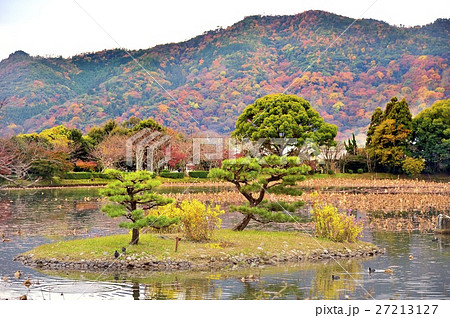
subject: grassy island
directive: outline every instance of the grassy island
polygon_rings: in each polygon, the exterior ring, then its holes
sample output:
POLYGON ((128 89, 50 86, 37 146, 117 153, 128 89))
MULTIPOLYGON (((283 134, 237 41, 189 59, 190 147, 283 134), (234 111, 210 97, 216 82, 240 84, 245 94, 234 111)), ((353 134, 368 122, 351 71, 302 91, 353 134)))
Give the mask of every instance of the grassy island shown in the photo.
POLYGON ((15 258, 28 266, 47 268, 101 269, 110 267, 114 269, 126 268, 131 269, 161 270, 221 268, 249 267, 291 262, 314 261, 323 259, 371 256, 383 252, 372 244, 359 241, 355 243, 338 243, 323 239, 314 238, 306 233, 292 232, 269 232, 249 230, 238 233, 230 230, 221 229, 217 231, 214 239, 208 242, 195 242, 184 240, 179 241, 178 251, 175 252, 176 235, 170 234, 165 235, 151 234, 142 234, 138 245, 129 246, 129 235, 118 235, 53 243, 39 246, 15 258), (121 251, 121 247, 127 247, 126 253, 120 255, 116 261, 114 254, 115 250, 121 251))

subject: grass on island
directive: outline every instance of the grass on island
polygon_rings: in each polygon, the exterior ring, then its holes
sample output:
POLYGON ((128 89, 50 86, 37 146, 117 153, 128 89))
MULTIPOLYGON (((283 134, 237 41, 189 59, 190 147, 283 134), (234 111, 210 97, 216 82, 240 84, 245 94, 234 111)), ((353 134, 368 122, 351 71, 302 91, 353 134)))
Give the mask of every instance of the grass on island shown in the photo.
POLYGON ((54 258, 61 261, 102 260, 114 260, 114 250, 120 251, 123 246, 128 248, 126 255, 120 257, 134 256, 138 259, 142 257, 149 257, 153 259, 163 260, 167 258, 194 261, 213 257, 242 256, 250 256, 301 255, 307 255, 314 252, 321 252, 324 248, 330 251, 343 251, 347 248, 352 250, 357 249, 373 250, 373 245, 365 242, 349 243, 337 243, 327 240, 314 238, 307 234, 295 232, 269 232, 250 230, 240 232, 224 229, 216 231, 215 238, 208 242, 194 242, 183 239, 179 242, 178 252, 174 252, 176 234, 165 235, 153 234, 141 234, 139 245, 128 246, 130 239, 129 234, 65 241, 39 246, 24 254, 33 254, 34 259, 49 259, 54 258))

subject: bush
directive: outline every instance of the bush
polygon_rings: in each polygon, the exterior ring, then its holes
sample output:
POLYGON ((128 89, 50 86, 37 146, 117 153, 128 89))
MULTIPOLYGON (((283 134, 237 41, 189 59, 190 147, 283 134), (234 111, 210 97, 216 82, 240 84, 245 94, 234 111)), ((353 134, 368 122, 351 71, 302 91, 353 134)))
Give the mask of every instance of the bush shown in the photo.
POLYGON ((358 174, 363 174, 364 172, 365 171, 361 168, 357 169, 357 171, 358 174))
POLYGON ((336 242, 355 242, 363 229, 362 224, 358 224, 353 216, 349 216, 338 213, 337 209, 331 205, 326 205, 321 208, 317 203, 312 210, 313 220, 315 223, 315 233, 318 237, 327 238, 336 242))
POLYGON ((214 208, 210 205, 206 206, 201 202, 195 199, 191 201, 187 200, 182 201, 178 208, 174 203, 150 211, 150 214, 158 216, 163 215, 172 218, 180 218, 180 223, 176 225, 172 225, 164 230, 166 232, 182 232, 186 238, 195 241, 209 240, 213 237, 213 233, 216 228, 220 228, 221 220, 218 216, 224 213, 224 211, 220 210, 220 206, 216 205, 214 208))
POLYGON ((330 170, 332 169, 328 170, 328 174, 331 175, 335 174, 334 170, 330 170))
POLYGON ((59 184, 61 180, 61 178, 57 176, 53 176, 51 179, 52 183, 55 184, 59 184))
POLYGON ((350 174, 353 174, 353 170, 352 169, 348 169, 348 171, 346 171, 350 174))
POLYGON ((92 178, 108 179, 112 179, 113 178, 109 175, 103 173, 97 172, 93 172, 92 174, 92 178))
POLYGON ((190 177, 195 178, 207 178, 208 176, 209 171, 191 171, 188 173, 190 177))
POLYGON ((90 172, 67 172, 69 173, 65 173, 63 177, 65 179, 91 179, 92 177, 92 173, 90 172))
POLYGON ((425 166, 425 163, 423 159, 417 159, 409 157, 407 157, 404 161, 402 166, 402 170, 410 176, 416 177, 420 175, 420 174, 423 170, 425 166))
POLYGON ((160 174, 161 177, 175 179, 181 179, 185 176, 183 172, 174 172, 162 171, 160 174))

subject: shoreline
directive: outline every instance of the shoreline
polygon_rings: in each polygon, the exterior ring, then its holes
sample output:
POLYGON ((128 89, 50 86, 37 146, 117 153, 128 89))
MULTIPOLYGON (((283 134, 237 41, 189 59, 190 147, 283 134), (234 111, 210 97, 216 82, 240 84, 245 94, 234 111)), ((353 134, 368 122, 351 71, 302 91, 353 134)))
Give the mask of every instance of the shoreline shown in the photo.
MULTIPOLYGON (((74 188, 97 188, 106 186, 109 183, 95 183, 91 184, 87 183, 81 183, 79 184, 66 184, 44 185, 39 185, 27 187, 0 187, 0 191, 21 190, 32 190, 51 189, 74 188)), ((197 186, 211 187, 212 186, 232 188, 235 186, 231 183, 223 182, 205 181, 199 182, 189 182, 185 181, 183 182, 171 182, 161 183, 159 188, 188 186, 194 184, 197 186)))
POLYGON ((19 261, 25 266, 37 269, 54 270, 78 270, 99 271, 108 269, 111 270, 137 270, 153 272, 170 271, 180 271, 187 270, 191 271, 239 269, 246 268, 273 266, 288 264, 313 263, 329 261, 333 259, 349 259, 366 258, 384 254, 386 250, 377 248, 370 251, 353 251, 350 253, 315 253, 304 256, 299 255, 295 256, 281 256, 275 255, 268 257, 252 256, 235 256, 225 259, 217 259, 214 257, 206 257, 202 261, 196 262, 185 260, 170 259, 164 260, 129 260, 123 259, 116 261, 101 260, 77 261, 62 261, 54 259, 35 259, 30 255, 20 255, 15 257, 13 261, 19 261))

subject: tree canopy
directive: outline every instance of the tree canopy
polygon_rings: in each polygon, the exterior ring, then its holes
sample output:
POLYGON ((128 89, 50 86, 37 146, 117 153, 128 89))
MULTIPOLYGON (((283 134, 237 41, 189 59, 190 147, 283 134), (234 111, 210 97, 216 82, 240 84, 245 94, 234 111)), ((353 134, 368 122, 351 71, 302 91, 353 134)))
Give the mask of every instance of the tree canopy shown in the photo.
POLYGON ((391 172, 399 172, 403 163, 406 158, 410 138, 412 131, 412 122, 411 115, 408 104, 404 98, 400 101, 394 96, 387 104, 385 110, 381 116, 379 108, 372 114, 372 121, 369 129, 367 141, 367 151, 370 157, 375 160, 391 172))
POLYGON ((414 117, 413 122, 412 152, 415 157, 420 157, 425 159, 425 164, 427 172, 448 172, 450 168, 450 100, 443 100, 434 103, 431 107, 424 110, 414 117))
POLYGON ((333 145, 335 137, 337 133, 337 126, 326 123, 317 111, 312 108, 309 102, 295 95, 273 94, 257 99, 254 103, 247 106, 237 120, 232 136, 238 139, 243 139, 247 138, 252 141, 265 140, 263 146, 268 154, 272 154, 283 155, 283 146, 270 141, 271 138, 289 138, 297 140, 289 146, 301 147, 305 142, 308 139, 320 145, 328 144, 333 145))

